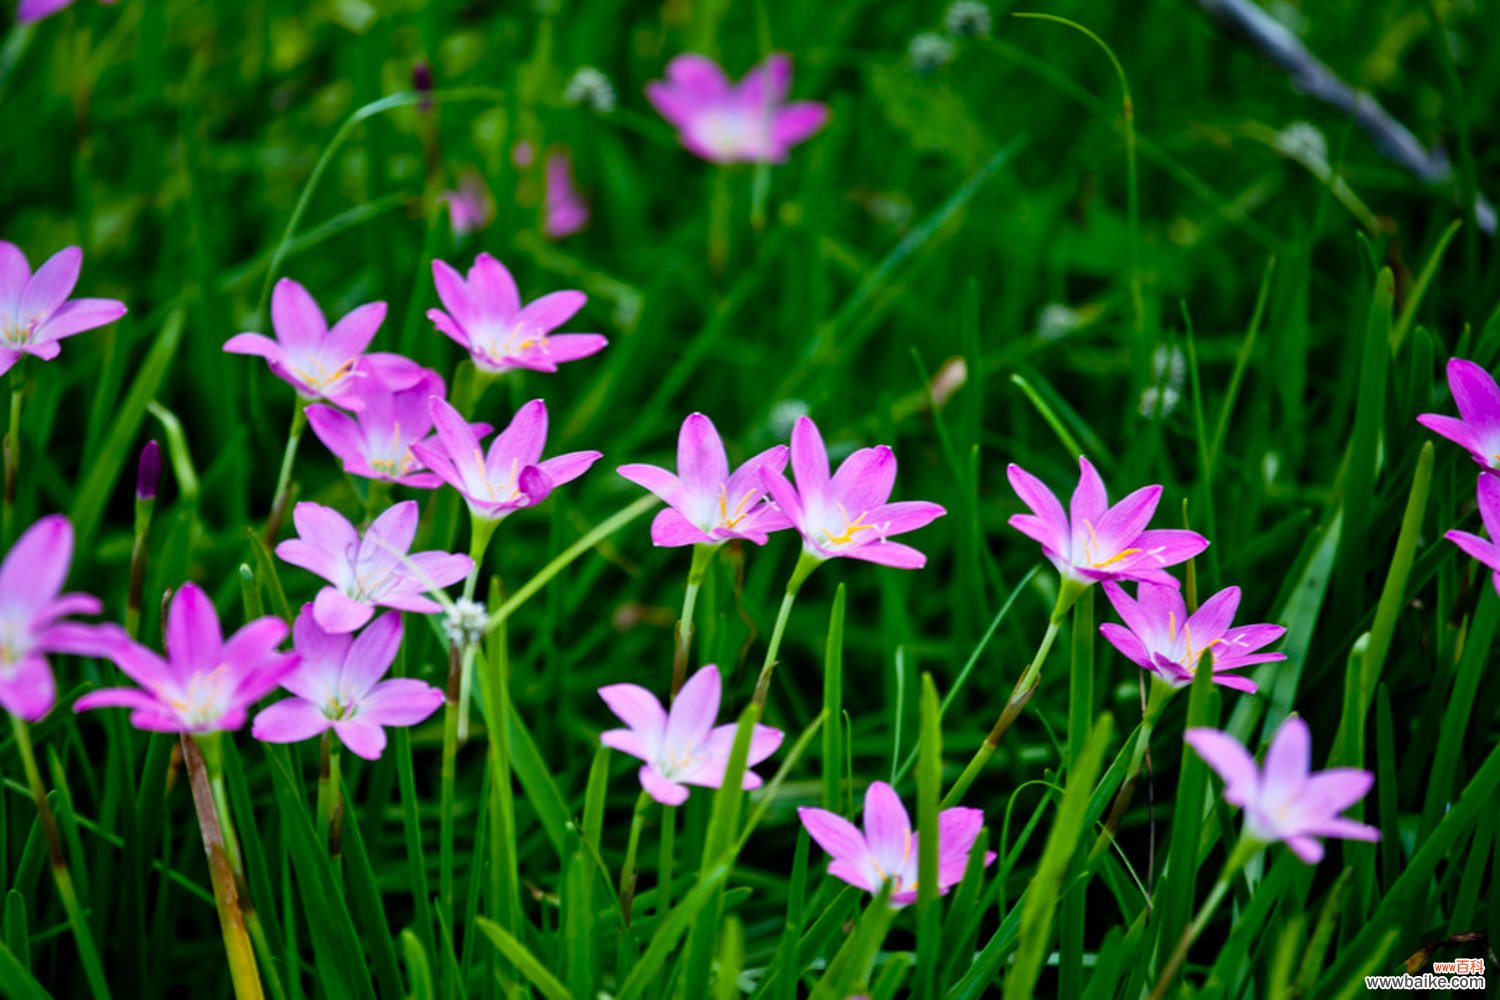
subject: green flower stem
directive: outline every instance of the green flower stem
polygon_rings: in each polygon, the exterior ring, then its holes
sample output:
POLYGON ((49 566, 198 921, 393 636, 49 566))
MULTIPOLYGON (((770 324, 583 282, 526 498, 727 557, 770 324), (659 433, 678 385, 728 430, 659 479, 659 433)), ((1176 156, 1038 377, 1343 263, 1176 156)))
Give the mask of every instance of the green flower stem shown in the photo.
POLYGON ((1242 836, 1230 856, 1220 876, 1209 895, 1182 936, 1150 995, 1150 1000, 1158 1000, 1165 996, 1187 956, 1189 950, 1215 912, 1230 887, 1231 878, 1252 858, 1264 848, 1264 844, 1249 837, 1242 836))
POLYGON ((321 762, 318 786, 318 827, 320 839, 326 844, 336 874, 340 871, 343 816, 343 808, 340 769, 340 745, 331 730, 325 730, 321 742, 321 762))
POLYGON ((155 499, 136 499, 134 533, 124 623, 128 635, 133 639, 138 638, 143 609, 143 599, 147 558, 147 543, 155 499))
MULTIPOLYGON (((1139 737, 1133 748, 1126 772, 1102 832, 1090 854, 1089 867, 1093 866, 1112 842, 1132 798, 1143 766, 1150 761, 1149 742, 1156 723, 1177 689, 1153 675, 1151 682, 1149 699, 1143 703, 1143 715, 1139 737)), ((1147 886, 1153 883, 1154 855, 1147 871, 1147 886)))
POLYGON ((639 795, 634 809, 628 838, 626 856, 619 875, 619 898, 624 921, 628 927, 638 873, 636 866, 637 851, 646 813, 652 801, 648 793, 643 789, 639 795))
POLYGON ((367 480, 368 486, 366 495, 365 520, 367 524, 375 519, 390 502, 391 484, 384 480, 371 479, 367 480))
POLYGON ((809 575, 822 563, 823 559, 810 553, 804 547, 790 579, 773 630, 753 698, 753 704, 763 707, 767 698, 770 679, 776 663, 776 658, 785 628, 798 591, 809 575))
POLYGON ((1044 636, 1034 656, 1014 688, 995 724, 971 760, 942 801, 942 808, 953 806, 959 801, 998 747, 1002 737, 1027 704, 1039 685, 1041 669, 1060 631, 1066 613, 1087 588, 1086 584, 1064 577, 1044 636))
POLYGON ((454 911, 454 793, 458 737, 459 701, 464 655, 456 641, 450 641, 449 669, 443 729, 442 755, 440 769, 440 847, 439 900, 445 927, 452 928, 454 911))
POLYGON ((261 1000, 264 995, 238 891, 238 886, 221 817, 227 817, 216 802, 217 797, 211 783, 203 749, 191 735, 184 733, 181 738, 183 757, 187 768, 202 835, 236 1000, 261 1000))
POLYGON ((291 477, 299 444, 307 422, 304 402, 299 398, 296 403, 266 529, 266 541, 268 546, 273 546, 283 520, 291 486, 291 477))
POLYGON ((71 876, 57 826, 36 761, 27 723, 18 716, 10 715, 12 730, 30 790, 38 812, 38 821, 48 846, 50 866, 55 883, 63 903, 90 989, 94 998, 109 998, 110 994, 99 955, 84 916, 71 876))
POLYGON ((682 611, 676 627, 671 693, 673 699, 685 682, 691 646, 694 635, 694 612, 699 591, 707 569, 718 549, 717 545, 700 544, 694 546, 692 561, 688 577, 682 611))
POLYGON ((672 897, 671 889, 673 877, 677 807, 664 805, 662 809, 662 819, 659 840, 658 867, 658 899, 657 914, 660 920, 665 920, 670 912, 672 897))
MULTIPOLYGON (((491 918, 507 931, 515 934, 522 925, 519 872, 517 859, 509 725, 509 666, 507 629, 502 625, 489 635, 485 672, 481 678, 481 694, 483 701, 490 772, 487 803, 489 811, 488 833, 490 853, 488 876, 488 907, 491 918)), ((490 602, 500 601, 500 581, 492 578, 490 602)), ((509 975, 505 966, 501 965, 502 975, 509 975)))
POLYGON ((10 378, 11 390, 9 426, 4 441, 4 487, 3 532, 0 539, 7 548, 14 539, 14 511, 17 489, 20 454, 20 432, 23 395, 23 383, 18 371, 13 369, 10 378))
POLYGON ((710 195, 710 208, 708 249, 708 265, 715 278, 721 277, 726 273, 730 250, 730 234, 732 199, 730 170, 722 166, 714 172, 710 195))
MULTIPOLYGON (((465 582, 463 596, 466 601, 473 601, 486 550, 501 521, 471 513, 471 541, 469 553, 472 563, 471 571, 465 582)), ((459 745, 467 742, 469 730, 469 717, 473 683, 474 663, 477 647, 465 646, 462 651, 460 684, 457 706, 458 716, 456 734, 459 745)))

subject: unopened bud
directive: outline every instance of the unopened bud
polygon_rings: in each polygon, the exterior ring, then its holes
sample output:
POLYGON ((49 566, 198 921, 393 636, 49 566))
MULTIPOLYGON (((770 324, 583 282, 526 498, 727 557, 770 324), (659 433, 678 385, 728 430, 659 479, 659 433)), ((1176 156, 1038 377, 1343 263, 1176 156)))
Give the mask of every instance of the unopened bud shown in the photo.
POLYGON ((142 450, 139 461, 136 491, 136 500, 145 501, 154 500, 157 495, 162 467, 159 443, 154 439, 148 441, 142 450))

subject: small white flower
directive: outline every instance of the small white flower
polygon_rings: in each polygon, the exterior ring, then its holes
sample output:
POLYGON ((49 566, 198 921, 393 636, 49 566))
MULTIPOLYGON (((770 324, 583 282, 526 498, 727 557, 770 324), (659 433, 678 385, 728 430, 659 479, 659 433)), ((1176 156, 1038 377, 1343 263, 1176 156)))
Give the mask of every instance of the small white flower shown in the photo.
POLYGON ((601 114, 607 114, 613 111, 616 105, 616 95, 612 83, 603 72, 593 66, 583 66, 576 71, 565 87, 563 97, 566 103, 576 106, 582 106, 601 114))
POLYGON ((992 17, 989 7, 978 0, 956 0, 947 9, 944 16, 944 27, 949 34, 961 38, 984 38, 990 35, 992 28, 992 17))
POLYGON ((927 76, 953 60, 955 53, 955 46, 949 38, 937 33, 925 32, 914 37, 908 45, 908 58, 914 72, 920 76, 927 76))
POLYGON ((1317 127, 1307 122, 1294 122, 1281 131, 1276 138, 1276 148, 1284 155, 1312 169, 1327 169, 1328 157, 1328 147, 1325 137, 1317 127))
POLYGON ((450 640, 461 648, 465 648, 477 645, 483 638, 487 630, 488 614, 485 607, 478 602, 465 598, 459 598, 445 616, 444 630, 450 640))
POLYGON ((1061 303, 1052 303, 1045 306, 1038 314, 1036 325, 1036 333, 1044 339, 1054 339, 1062 336, 1083 325, 1085 318, 1081 312, 1061 303))

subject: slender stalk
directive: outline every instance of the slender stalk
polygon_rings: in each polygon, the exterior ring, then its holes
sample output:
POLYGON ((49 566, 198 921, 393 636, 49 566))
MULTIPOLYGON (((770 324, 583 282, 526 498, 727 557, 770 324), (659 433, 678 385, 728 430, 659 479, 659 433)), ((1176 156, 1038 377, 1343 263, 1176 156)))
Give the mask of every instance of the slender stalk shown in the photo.
POLYGON ((1266 845, 1247 837, 1242 836, 1232 852, 1211 892, 1182 936, 1150 995, 1150 1000, 1158 1000, 1165 996, 1187 956, 1189 950, 1215 912, 1230 887, 1231 878, 1266 845))
MULTIPOLYGON (((469 553, 472 563, 471 571, 465 582, 463 597, 465 601, 473 601, 487 548, 500 522, 497 520, 471 513, 471 541, 469 553)), ((478 646, 470 644, 465 646, 462 651, 460 687, 457 707, 458 715, 456 736, 460 745, 467 742, 469 727, 469 713, 472 696, 474 661, 478 646)))
POLYGON ((143 601, 147 555, 147 544, 154 500, 137 499, 133 542, 124 623, 127 634, 133 639, 138 638, 143 609, 143 601))
POLYGON ((658 869, 658 902, 657 913, 660 920, 665 920, 671 908, 672 896, 671 892, 675 851, 674 841, 676 829, 677 807, 663 805, 661 828, 659 838, 658 869))
POLYGON ((619 894, 624 923, 628 926, 633 902, 638 873, 636 866, 636 860, 640 836, 644 823, 646 812, 652 800, 647 792, 643 790, 638 797, 633 813, 628 839, 625 859, 620 872, 619 883, 619 894))
POLYGON ((1014 688, 995 724, 969 763, 944 798, 941 804, 945 809, 958 802, 998 747, 1002 737, 1029 701, 1039 684, 1041 669, 1060 631, 1066 612, 1087 588, 1068 577, 1064 576, 1046 632, 1034 656, 1014 688))
POLYGON ((303 401, 299 398, 296 403, 271 508, 266 527, 266 543, 273 546, 285 514, 285 507, 288 501, 291 484, 291 478, 297 451, 307 420, 303 401))
POLYGON ((14 538, 14 510, 16 497, 20 456, 20 432, 23 395, 23 384, 20 374, 13 368, 10 379, 11 389, 9 426, 4 441, 4 498, 2 534, 0 540, 8 547, 14 538))
POLYGON ((336 874, 340 872, 343 814, 343 808, 340 772, 340 753, 341 745, 331 730, 325 730, 321 742, 321 762, 318 787, 318 827, 320 839, 326 844, 336 874))
POLYGON ((707 569, 718 549, 717 545, 695 544, 686 587, 682 611, 676 627, 671 693, 673 699, 685 682, 691 646, 694 635, 694 613, 698 594, 707 569))
MULTIPOLYGON (((480 680, 485 714, 490 774, 488 790, 490 860, 488 882, 490 916, 507 931, 514 933, 521 927, 520 883, 516 855, 515 822, 509 735, 509 669, 507 632, 503 624, 490 635, 486 672, 480 680)), ((501 599, 499 579, 493 579, 489 600, 496 603, 501 599)), ((499 970, 503 976, 510 976, 509 967, 502 963, 499 970)))
POLYGON ((203 753, 193 737, 185 733, 181 737, 183 757, 187 767, 208 863, 236 1000, 263 1000, 263 993, 252 947, 241 908, 235 876, 214 791, 211 785, 203 753))
POLYGON ((776 664, 776 658, 788 619, 798 591, 812 571, 824 561, 803 549, 800 554, 786 589, 771 636, 752 700, 753 704, 763 707, 767 697, 770 680, 776 664))
POLYGON ((100 958, 85 919, 71 876, 57 826, 37 764, 27 722, 16 715, 10 715, 12 730, 25 774, 38 814, 38 820, 48 847, 50 868, 65 910, 93 997, 108 998, 110 994, 100 958))
POLYGON ((452 928, 454 911, 454 791, 458 737, 459 697, 461 685, 463 655, 457 642, 450 642, 449 671, 446 693, 440 778, 440 848, 439 901, 444 928, 452 928))

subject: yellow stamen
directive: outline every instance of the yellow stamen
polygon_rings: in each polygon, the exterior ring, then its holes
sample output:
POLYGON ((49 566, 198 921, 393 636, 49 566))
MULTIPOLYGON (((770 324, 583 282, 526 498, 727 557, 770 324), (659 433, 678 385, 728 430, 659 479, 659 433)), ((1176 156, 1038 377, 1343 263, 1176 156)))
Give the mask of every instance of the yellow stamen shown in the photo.
POLYGON ((843 532, 837 535, 832 534, 827 528, 822 529, 829 545, 836 545, 847 544, 853 541, 855 535, 863 531, 876 530, 876 526, 862 523, 868 512, 861 512, 856 518, 851 521, 845 508, 839 503, 838 509, 845 522, 845 527, 843 532))
POLYGON ((1092 568, 1101 569, 1121 561, 1144 550, 1138 548, 1125 549, 1102 561, 1097 561, 1092 553, 1100 544, 1094 527, 1090 521, 1085 519, 1084 524, 1088 532, 1090 541, 1085 543, 1085 558, 1092 568))

